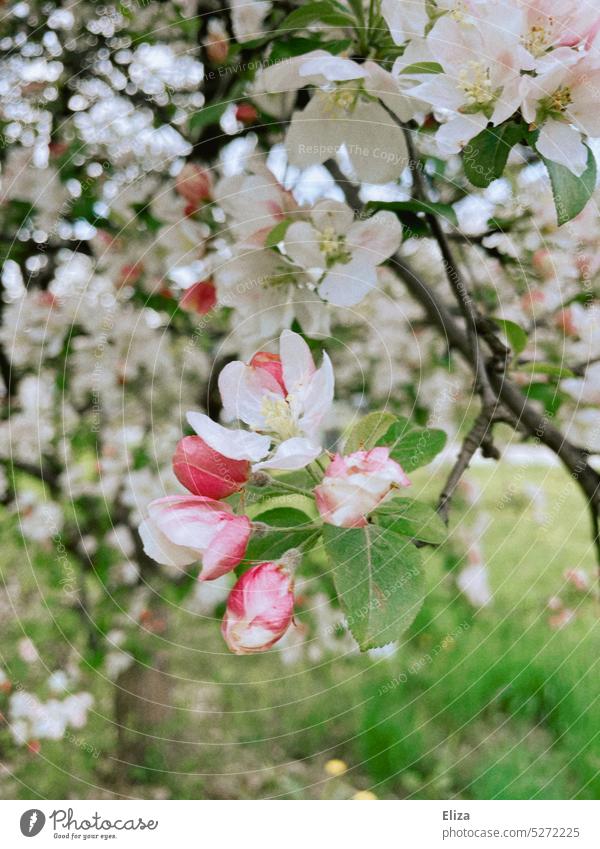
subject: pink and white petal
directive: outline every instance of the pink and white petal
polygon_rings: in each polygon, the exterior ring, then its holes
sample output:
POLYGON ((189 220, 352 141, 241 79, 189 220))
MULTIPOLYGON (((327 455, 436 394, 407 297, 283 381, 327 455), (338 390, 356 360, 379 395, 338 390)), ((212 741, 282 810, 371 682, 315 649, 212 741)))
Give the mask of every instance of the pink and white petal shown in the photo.
POLYGON ((281 333, 279 347, 284 381, 288 394, 294 394, 305 386, 315 372, 315 364, 309 347, 301 335, 289 330, 285 330, 281 333))
POLYGON ((169 496, 153 501, 148 507, 149 518, 153 525, 174 544, 198 551, 203 551, 214 533, 214 529, 221 519, 223 512, 232 510, 229 505, 199 496, 169 496))
POLYGON ((326 301, 336 306, 343 307, 354 306, 361 302, 364 298, 377 284, 377 276, 375 264, 360 256, 345 265, 337 264, 325 276, 318 288, 319 295, 326 301))
POLYGON ((277 448, 272 458, 254 465, 253 470, 267 469, 282 470, 297 470, 303 468, 318 457, 322 452, 322 448, 314 443, 310 440, 302 437, 294 437, 281 443, 277 448))
POLYGON ((441 126, 436 135, 436 141, 441 152, 448 155, 459 153, 468 143, 472 139, 480 133, 487 125, 488 121, 486 117, 483 113, 477 113, 472 115, 461 115, 451 119, 445 124, 441 126))
POLYGON ((213 449, 229 459, 240 460, 246 460, 256 462, 264 457, 268 453, 270 445, 269 437, 240 429, 227 428, 210 419, 206 414, 189 411, 187 415, 187 421, 197 434, 213 449))
POLYGON ((199 560, 200 552, 194 549, 180 546, 173 543, 166 537, 152 521, 148 519, 142 522, 139 527, 139 532, 145 553, 154 561, 163 565, 181 567, 189 565, 199 560))
POLYGON ((229 421, 238 419, 255 428, 262 428, 266 425, 262 411, 265 397, 282 398, 283 391, 275 378, 263 369, 255 369, 239 361, 235 361, 225 366, 219 375, 218 384, 223 403, 224 418, 229 421))
POLYGON ((564 166, 579 177, 586 169, 588 154, 587 148, 583 143, 579 131, 568 124, 550 120, 545 123, 540 132, 536 146, 539 153, 546 158, 564 166))
POLYGON ((348 231, 348 244, 351 249, 362 249, 368 258, 370 263, 377 265, 392 255, 399 247, 402 241, 402 227, 396 215, 389 211, 380 211, 371 217, 363 221, 359 221, 353 224, 348 231))
POLYGON ((319 234, 312 225, 306 222, 297 221, 288 227, 284 239, 285 251, 288 257, 295 263, 305 269, 324 268, 327 263, 319 247, 319 234))
POLYGON ((235 569, 244 557, 251 531, 251 522, 246 516, 233 516, 219 523, 202 557, 202 567, 197 579, 202 581, 213 580, 235 569))

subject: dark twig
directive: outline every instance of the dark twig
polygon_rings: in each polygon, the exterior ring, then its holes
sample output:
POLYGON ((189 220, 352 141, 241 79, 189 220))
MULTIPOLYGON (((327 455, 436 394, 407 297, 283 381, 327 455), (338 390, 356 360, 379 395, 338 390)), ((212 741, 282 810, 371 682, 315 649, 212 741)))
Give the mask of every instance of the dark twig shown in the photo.
POLYGON ((491 436, 491 429, 496 420, 494 414, 494 409, 483 408, 463 442, 459 455, 451 471, 438 502, 437 511, 441 518, 448 524, 450 503, 455 491, 477 450, 481 448, 483 456, 495 459, 500 459, 500 453, 493 443, 491 436))

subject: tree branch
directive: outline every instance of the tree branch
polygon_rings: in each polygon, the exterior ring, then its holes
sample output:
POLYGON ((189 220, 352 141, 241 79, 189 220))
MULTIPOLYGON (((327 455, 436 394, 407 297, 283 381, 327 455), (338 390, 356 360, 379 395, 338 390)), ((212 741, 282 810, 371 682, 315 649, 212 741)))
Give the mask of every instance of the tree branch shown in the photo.
MULTIPOLYGON (((509 422, 515 429, 519 428, 552 450, 561 460, 573 478, 578 483, 596 516, 600 511, 600 475, 588 464, 589 452, 571 443, 552 423, 547 415, 539 413, 510 379, 505 368, 498 370, 498 356, 502 355, 504 347, 495 335, 493 323, 478 313, 476 325, 477 334, 483 337, 492 352, 492 358, 486 365, 487 376, 495 397, 501 401, 515 419, 509 422)), ((465 332, 442 297, 424 281, 401 254, 397 253, 390 260, 411 295, 422 307, 430 323, 438 328, 449 348, 459 352, 470 368, 474 368, 472 346, 465 332)), ((363 210, 358 191, 341 173, 336 164, 328 162, 327 166, 337 183, 343 190, 347 200, 360 215, 363 210)), ((600 540, 597 547, 600 559, 600 540)))

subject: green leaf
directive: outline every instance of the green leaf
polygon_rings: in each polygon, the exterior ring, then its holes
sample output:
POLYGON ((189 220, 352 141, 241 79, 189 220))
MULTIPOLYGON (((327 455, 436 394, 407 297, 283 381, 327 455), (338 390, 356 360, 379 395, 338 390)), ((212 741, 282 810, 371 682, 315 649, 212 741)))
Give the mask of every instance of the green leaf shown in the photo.
POLYGON ((413 544, 391 530, 370 524, 362 528, 339 528, 326 524, 322 532, 336 590, 350 629, 362 652, 385 645, 399 638, 411 624, 422 605, 424 592, 420 553, 413 544))
POLYGON ((432 61, 423 61, 411 64, 405 67, 401 72, 401 74, 438 74, 443 72, 443 67, 438 62, 432 61))
POLYGON ((293 11, 286 17, 278 28, 281 33, 292 30, 303 29, 316 22, 321 22, 334 27, 345 27, 354 25, 354 21, 352 17, 336 7, 334 4, 327 2, 310 2, 293 11))
POLYGON ((588 148, 588 157, 586 169, 582 175, 578 176, 564 166, 542 157, 550 178, 555 204, 558 225, 561 226, 576 217, 584 208, 595 190, 597 175, 597 166, 595 157, 592 151, 588 148))
POLYGON ((573 371, 568 368, 547 363, 534 362, 522 364, 519 368, 519 371, 528 374, 541 374, 560 379, 576 377, 573 371))
POLYGON ((252 537, 246 551, 245 560, 251 562, 263 562, 277 559, 290 549, 305 546, 313 539, 316 543, 320 532, 315 530, 312 520, 303 512, 295 508, 281 507, 268 510, 254 517, 252 521, 261 522, 271 527, 264 535, 256 535, 252 537))
POLYGON ((386 210, 394 212, 412 212, 439 215, 450 221, 453 225, 458 226, 458 221, 456 213, 452 206, 448 204, 415 200, 409 201, 395 201, 391 202, 377 201, 370 201, 367 205, 367 210, 386 210))
POLYGON ((492 182, 502 176, 511 150, 523 137, 524 130, 522 126, 513 122, 508 122, 497 127, 486 128, 468 143, 463 150, 463 163, 466 176, 473 185, 480 188, 486 188, 492 182))
POLYGON ((350 454, 359 450, 368 450, 375 446, 380 438, 385 434, 396 421, 398 417, 388 412, 380 411, 371 413, 359 420, 350 430, 347 436, 344 447, 344 454, 350 454))
POLYGON ((524 351, 528 343, 528 336, 525 330, 518 324, 512 321, 499 318, 493 317, 493 321, 498 325, 505 335, 507 340, 515 355, 518 355, 524 351))
POLYGON ((379 524, 401 535, 424 542, 438 545, 444 542, 447 536, 447 529, 443 521, 434 509, 422 502, 407 498, 394 498, 375 511, 373 517, 379 524))
POLYGON ((207 105, 192 115, 189 121, 189 126, 191 130, 202 130, 211 125, 218 123, 229 105, 229 102, 220 102, 207 105))
POLYGON ((292 223, 292 219, 284 219, 277 224, 267 235, 265 241, 265 247, 270 248, 275 248, 284 238, 288 228, 292 223))
POLYGON ((436 429, 420 428, 414 425, 406 418, 398 417, 396 422, 378 443, 389 446, 391 450, 390 456, 400 464, 407 473, 427 464, 445 447, 447 437, 444 431, 436 429))

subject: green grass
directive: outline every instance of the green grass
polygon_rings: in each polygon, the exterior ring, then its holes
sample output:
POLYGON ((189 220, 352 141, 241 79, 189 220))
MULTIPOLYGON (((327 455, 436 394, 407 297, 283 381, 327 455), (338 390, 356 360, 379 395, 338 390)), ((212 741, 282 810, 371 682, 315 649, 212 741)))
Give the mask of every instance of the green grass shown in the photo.
MULTIPOLYGON (((225 654, 216 623, 182 609, 171 615, 168 634, 159 642, 161 654, 169 659, 174 709, 164 724, 157 728, 140 765, 125 769, 115 781, 116 730, 112 722, 112 693, 96 674, 89 675, 97 702, 88 727, 74 735, 80 742, 44 743, 40 757, 6 746, 0 792, 4 798, 41 796, 58 798, 120 794, 147 798, 349 798, 358 790, 370 789, 381 798, 600 798, 600 732, 596 718, 600 693, 598 602, 590 596, 571 596, 571 606, 577 605, 577 618, 560 632, 548 628, 547 597, 562 592, 564 569, 578 565, 595 573, 586 511, 574 484, 561 471, 489 466, 468 473, 482 487, 478 505, 470 511, 464 506, 452 515, 456 533, 472 523, 483 508, 491 520, 482 540, 495 594, 494 605, 477 613, 456 593, 447 560, 440 553, 427 552, 428 595, 422 611, 394 657, 324 656, 284 666, 276 653, 247 659, 225 654), (543 484, 548 497, 548 522, 536 525, 523 484, 543 484), (330 778, 325 765, 331 758, 343 758, 349 769, 342 777, 330 778), (92 744, 99 757, 83 750, 81 740, 92 744)), ((26 566, 8 552, 3 571, 6 581, 21 594, 23 605, 35 603, 35 583, 26 566)), ((434 499, 441 475, 415 474, 414 490, 434 499)), ((2 653, 21 635, 19 626, 3 621, 2 653)), ((64 641, 55 627, 46 652, 57 658, 64 655, 64 641)), ((76 625, 68 618, 65 629, 76 644, 76 625)), ((38 604, 36 615, 40 621, 49 614, 38 604)), ((31 674, 19 666, 19 675, 31 674)))

